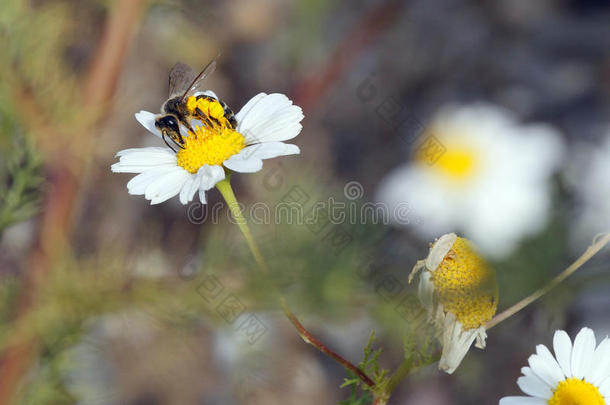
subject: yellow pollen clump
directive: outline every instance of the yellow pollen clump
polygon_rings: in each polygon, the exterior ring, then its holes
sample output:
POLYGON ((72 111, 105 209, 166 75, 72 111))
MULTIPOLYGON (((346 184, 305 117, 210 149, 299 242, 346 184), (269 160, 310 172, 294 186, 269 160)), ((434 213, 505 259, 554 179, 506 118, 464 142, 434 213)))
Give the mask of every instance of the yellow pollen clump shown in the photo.
POLYGON ((245 140, 244 136, 230 128, 217 128, 205 126, 199 126, 194 129, 195 133, 190 133, 184 138, 185 144, 183 145, 184 149, 180 149, 177 153, 177 164, 191 173, 195 173, 204 165, 221 165, 225 160, 241 151, 245 146, 245 140))
POLYGON ((466 239, 458 237, 452 247, 446 255, 441 263, 430 275, 440 302, 446 312, 454 314, 465 330, 477 328, 483 325, 493 317, 497 310, 498 298, 498 290, 495 272, 482 257, 477 254, 466 239))
POLYGON ((559 383, 554 392, 553 396, 548 401, 548 405, 604 405, 606 404, 604 399, 597 387, 586 381, 575 378, 569 378, 559 383))
POLYGON ((187 108, 191 114, 197 116, 196 110, 197 108, 204 114, 210 117, 212 117, 218 120, 225 120, 224 115, 224 109, 220 103, 216 100, 210 97, 205 96, 198 99, 194 96, 190 96, 187 100, 186 104, 187 108))

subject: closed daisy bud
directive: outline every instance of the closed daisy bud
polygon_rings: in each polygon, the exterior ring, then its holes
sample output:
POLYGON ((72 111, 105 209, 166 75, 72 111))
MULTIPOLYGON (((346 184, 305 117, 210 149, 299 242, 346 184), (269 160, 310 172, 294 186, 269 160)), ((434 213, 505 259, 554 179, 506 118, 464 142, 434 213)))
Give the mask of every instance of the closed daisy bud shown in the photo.
POLYGON ((418 261, 409 278, 410 282, 418 271, 423 271, 420 277, 418 292, 419 298, 435 328, 437 336, 442 345, 442 354, 438 368, 450 374, 457 368, 475 339, 477 348, 484 348, 486 336, 485 325, 496 313, 498 301, 498 290, 495 272, 487 263, 472 247, 469 241, 451 233, 442 236, 434 242, 426 259, 418 261))

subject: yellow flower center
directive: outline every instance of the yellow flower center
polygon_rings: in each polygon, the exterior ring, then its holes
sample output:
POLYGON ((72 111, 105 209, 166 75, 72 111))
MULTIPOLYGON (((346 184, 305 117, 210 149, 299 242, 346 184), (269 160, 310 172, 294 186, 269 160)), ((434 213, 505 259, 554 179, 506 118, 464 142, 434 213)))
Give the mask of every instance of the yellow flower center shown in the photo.
POLYGON ((476 150, 469 145, 466 141, 458 139, 454 140, 450 140, 439 138, 439 142, 443 143, 445 150, 438 157, 435 161, 431 162, 427 152, 426 148, 420 148, 416 153, 415 159, 419 164, 430 166, 435 172, 451 182, 462 181, 468 180, 474 174, 477 162, 476 150))
POLYGON ((497 310, 498 298, 498 289, 495 272, 482 257, 477 254, 466 239, 458 237, 452 247, 436 270, 432 271, 431 278, 440 301, 445 311, 454 314, 465 330, 477 328, 483 325, 493 317, 497 310))
POLYGON ((235 131, 224 116, 224 110, 218 101, 207 98, 198 99, 191 97, 187 100, 187 107, 194 116, 202 121, 203 125, 194 127, 194 131, 184 138, 185 142, 182 149, 177 152, 177 164, 191 173, 195 173, 204 165, 221 165, 225 160, 241 151, 245 146, 245 139, 243 135, 235 131))
POLYGON ((590 383, 580 379, 575 378, 571 378, 560 382, 555 390, 553 396, 548 401, 548 405, 605 405, 606 403, 598 388, 590 383))

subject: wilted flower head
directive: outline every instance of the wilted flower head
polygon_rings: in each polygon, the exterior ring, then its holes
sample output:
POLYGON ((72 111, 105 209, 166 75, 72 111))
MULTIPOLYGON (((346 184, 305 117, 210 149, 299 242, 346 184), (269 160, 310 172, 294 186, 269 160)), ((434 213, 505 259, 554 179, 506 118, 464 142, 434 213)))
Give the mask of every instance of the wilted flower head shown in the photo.
POLYGON ((503 405, 610 405, 610 340, 607 336, 597 347, 594 332, 588 328, 584 328, 576 335, 573 345, 566 331, 556 331, 553 339, 554 357, 545 345, 537 345, 535 354, 528 358, 529 367, 522 367, 523 375, 517 381, 519 388, 529 396, 508 397, 502 398, 498 404, 503 405))
POLYGON ((475 339, 477 348, 484 348, 486 336, 485 325, 496 313, 498 301, 498 289, 495 273, 480 255, 474 251, 469 241, 452 233, 444 235, 434 242, 426 259, 417 262, 409 279, 410 282, 417 272, 421 271, 418 294, 430 320, 434 325, 436 333, 442 345, 442 354, 438 367, 451 375, 459 365, 475 339))
MULTIPOLYGON (((297 146, 282 142, 295 138, 303 128, 300 122, 304 117, 300 107, 293 105, 292 101, 282 94, 269 94, 261 93, 252 98, 235 116, 237 123, 235 128, 224 116, 224 110, 213 91, 202 92, 209 97, 198 99, 194 95, 187 100, 187 107, 191 110, 198 108, 209 118, 204 122, 192 122, 193 132, 188 132, 182 127, 185 144, 176 152, 168 147, 153 147, 128 149, 118 152, 119 162, 112 165, 112 172, 140 173, 128 182, 127 186, 129 194, 142 195, 153 204, 158 204, 178 195, 181 203, 186 204, 192 200, 198 191, 201 203, 206 203, 205 192, 224 179, 228 170, 236 172, 251 173, 261 170, 262 160, 287 155, 301 153, 297 146)), ((162 134, 155 126, 155 115, 149 112, 143 111, 136 114, 136 119, 149 131, 160 138, 162 134)))
POLYGON ((489 105, 445 109, 435 117, 422 136, 423 139, 432 139, 440 152, 430 155, 428 148, 432 143, 423 142, 410 164, 396 169, 385 178, 378 191, 378 199, 393 207, 406 203, 420 220, 413 225, 427 238, 457 229, 476 244, 487 255, 504 256, 512 251, 521 238, 539 232, 548 221, 551 196, 551 177, 561 161, 563 146, 559 134, 548 125, 520 125, 508 111, 489 105))

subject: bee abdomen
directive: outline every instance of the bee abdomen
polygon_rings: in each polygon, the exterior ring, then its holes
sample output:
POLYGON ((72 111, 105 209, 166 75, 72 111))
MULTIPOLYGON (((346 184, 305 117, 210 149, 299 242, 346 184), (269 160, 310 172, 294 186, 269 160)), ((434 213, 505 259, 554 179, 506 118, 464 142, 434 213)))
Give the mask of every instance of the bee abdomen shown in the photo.
POLYGON ((219 101, 220 103, 223 108, 225 117, 229 122, 233 128, 234 130, 237 126, 237 122, 236 120, 233 112, 227 104, 220 100, 219 101))

